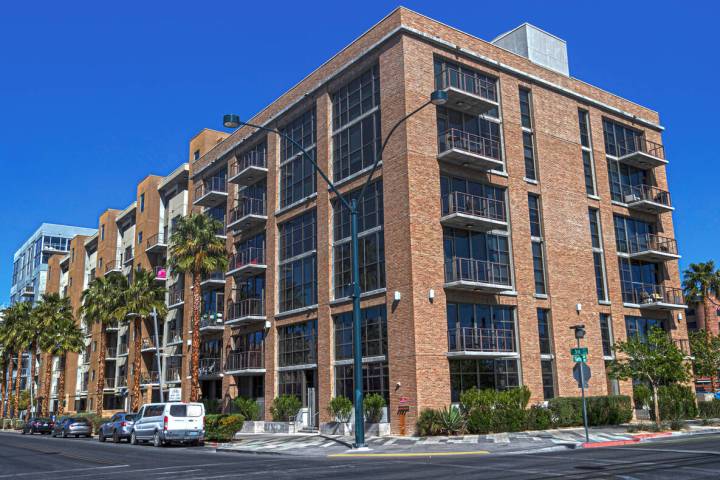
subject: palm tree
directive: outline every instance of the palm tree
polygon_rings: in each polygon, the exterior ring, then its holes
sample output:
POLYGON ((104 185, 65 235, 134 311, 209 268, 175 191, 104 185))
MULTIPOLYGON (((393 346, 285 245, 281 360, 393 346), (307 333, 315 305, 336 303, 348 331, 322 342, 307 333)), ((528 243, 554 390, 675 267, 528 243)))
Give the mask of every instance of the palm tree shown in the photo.
POLYGON ((48 359, 45 371, 45 379, 46 391, 42 407, 43 415, 49 415, 49 399, 51 392, 50 386, 51 382, 51 366, 53 357, 57 355, 60 368, 58 380, 58 414, 62 415, 64 411, 65 377, 65 361, 68 352, 80 353, 85 347, 84 333, 77 324, 73 315, 71 303, 67 297, 62 299, 58 297, 57 302, 53 302, 56 308, 52 316, 53 320, 48 329, 47 333, 43 336, 41 346, 42 350, 48 353, 48 359))
POLYGON ((3 376, 2 384, 0 384, 0 418, 5 417, 10 407, 8 402, 10 395, 10 383, 12 378, 13 366, 12 333, 11 335, 12 323, 12 319, 8 317, 7 310, 3 310, 0 325, 0 346, 1 350, 0 357, 0 368, 2 368, 3 376))
POLYGON ((43 342, 43 338, 46 334, 51 323, 54 319, 54 310, 58 307, 60 300, 58 293, 51 293, 49 294, 44 294, 39 302, 33 308, 29 316, 29 320, 25 326, 27 336, 30 341, 29 351, 30 371, 30 388, 31 410, 34 410, 36 393, 34 390, 35 384, 36 362, 36 358, 38 354, 38 346, 43 342))
POLYGON ((225 241, 217 236, 217 232, 224 227, 222 223, 204 214, 191 214, 179 220, 171 236, 169 250, 169 265, 173 272, 182 274, 189 273, 192 277, 192 329, 191 352, 191 384, 190 401, 198 401, 200 396, 199 373, 199 365, 201 289, 201 275, 226 270, 228 263, 225 241))
POLYGON ((31 340, 31 332, 27 327, 30 321, 32 306, 29 302, 20 302, 12 305, 4 311, 4 320, 9 326, 6 340, 10 348, 17 356, 17 362, 14 389, 14 403, 11 417, 14 418, 19 416, 20 389, 21 385, 20 381, 22 365, 22 356, 23 352, 28 346, 31 340))
MULTIPOLYGON (((114 314, 115 318, 120 321, 132 317, 133 329, 133 363, 132 400, 131 407, 132 411, 138 411, 141 405, 140 375, 141 371, 141 357, 142 321, 156 311, 158 316, 164 316, 166 312, 165 295, 166 289, 157 282, 153 274, 143 269, 138 269, 134 274, 133 280, 123 292, 121 304, 114 314)), ((159 355, 160 351, 156 349, 155 354, 159 355)))
POLYGON ((121 273, 113 272, 107 276, 94 279, 83 293, 83 304, 82 308, 83 318, 89 330, 94 322, 99 324, 101 329, 100 340, 97 347, 98 361, 96 396, 96 414, 101 418, 103 411, 103 396, 105 376, 105 357, 106 327, 115 320, 115 312, 120 307, 122 300, 122 293, 127 287, 127 280, 121 273))
POLYGON ((720 271, 716 271, 714 261, 710 260, 708 262, 702 263, 691 263, 688 269, 683 272, 683 290, 687 301, 690 302, 698 298, 702 298, 704 317, 706 323, 710 321, 709 308, 709 303, 714 303, 711 297, 717 297, 720 293, 720 271))

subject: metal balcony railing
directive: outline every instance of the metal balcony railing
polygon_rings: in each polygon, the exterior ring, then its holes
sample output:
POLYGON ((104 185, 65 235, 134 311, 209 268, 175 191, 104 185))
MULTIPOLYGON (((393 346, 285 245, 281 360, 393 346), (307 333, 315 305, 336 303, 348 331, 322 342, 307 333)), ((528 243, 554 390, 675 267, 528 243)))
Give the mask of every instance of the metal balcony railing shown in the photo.
POLYGON ((233 254, 229 257, 228 271, 233 271, 248 265, 265 265, 265 249, 260 247, 248 247, 233 254))
POLYGON ((204 180, 196 186, 195 191, 195 198, 197 199, 203 196, 213 192, 222 193, 227 193, 227 185, 225 177, 213 177, 204 180))
POLYGON ((127 377, 123 375, 123 376, 116 378, 115 383, 116 388, 126 387, 127 385, 127 377))
POLYGON ((473 195, 461 192, 453 192, 442 198, 442 214, 447 215, 455 213, 460 213, 472 216, 479 217, 502 222, 506 222, 506 210, 504 201, 490 198, 473 195))
POLYGON ((182 341, 182 334, 181 330, 169 330, 167 336, 167 344, 172 344, 181 343, 182 341))
POLYGON ((247 298, 235 302, 229 301, 227 305, 226 317, 227 321, 231 321, 252 316, 256 316, 260 317, 264 316, 264 306, 262 298, 247 298))
POLYGON ((117 331, 119 328, 119 323, 117 322, 114 322, 107 324, 105 328, 106 331, 117 331))
POLYGON ((624 202, 628 204, 641 201, 653 202, 667 207, 671 207, 670 193, 653 186, 645 185, 638 185, 634 186, 623 186, 622 190, 624 202))
POLYGON ((230 163, 230 176, 233 177, 246 169, 251 167, 266 168, 266 150, 264 149, 259 150, 253 149, 248 151, 233 159, 230 163))
POLYGON ((642 152, 657 158, 665 159, 664 145, 648 140, 642 135, 636 135, 630 137, 624 138, 622 142, 617 143, 615 146, 615 153, 617 157, 622 157, 629 154, 637 152, 642 152))
POLYGON ((122 343, 118 346, 118 350, 117 352, 118 356, 126 355, 128 352, 128 345, 124 343, 122 343))
POLYGON ((217 327, 223 327, 224 323, 222 317, 217 315, 217 313, 205 313, 200 319, 200 328, 217 327))
POLYGON ((445 279, 446 283, 457 282, 467 282, 506 286, 510 286, 510 265, 501 263, 467 258, 454 257, 445 259, 445 279))
MULTIPOLYGON (((152 350, 156 348, 155 341, 154 343, 154 338, 147 337, 143 337, 141 341, 141 349, 144 350, 152 350)), ((162 345, 162 338, 161 336, 159 340, 162 345)))
POLYGON ((225 371, 230 372, 247 370, 260 369, 264 369, 264 353, 262 349, 261 350, 238 352, 240 351, 232 351, 228 354, 225 365, 225 371))
POLYGON ((123 255, 123 263, 126 264, 131 263, 134 259, 134 251, 131 247, 127 247, 123 255))
POLYGON ((113 271, 121 271, 121 262, 117 261, 109 261, 105 266, 105 274, 109 273, 113 271))
POLYGON ((516 347, 514 331, 511 329, 499 329, 468 327, 448 329, 448 352, 474 352, 497 353, 512 353, 516 352, 516 347))
POLYGON ((181 371, 180 367, 168 367, 165 369, 164 380, 167 382, 181 382, 181 371))
POLYGON ((113 377, 105 377, 104 382, 104 389, 110 390, 111 389, 115 389, 116 387, 115 382, 115 378, 113 377))
POLYGON ((199 361, 199 374, 202 376, 208 376, 219 375, 221 371, 220 367, 221 363, 220 358, 201 358, 199 361))
POLYGON ((667 287, 663 285, 632 283, 629 289, 623 284, 623 303, 637 304, 641 306, 649 304, 684 305, 684 299, 682 289, 671 287, 667 287))
POLYGON ((150 249, 154 247, 163 247, 167 246, 166 239, 166 235, 162 232, 149 236, 146 242, 146 249, 150 249))
POLYGON ((212 272, 214 273, 207 274, 203 274, 201 277, 201 282, 214 281, 224 281, 225 277, 223 273, 221 272, 212 272))
POLYGON ((231 210, 228 219, 227 225, 230 225, 250 215, 261 216, 267 216, 266 209, 266 202, 264 198, 241 197, 238 201, 237 206, 231 210))
POLYGON ((436 75, 435 82, 436 89, 443 90, 447 88, 455 88, 484 98, 493 102, 497 102, 497 95, 496 82, 482 76, 469 72, 462 72, 458 69, 445 65, 440 73, 436 75))
POLYGON ((677 243, 675 239, 652 234, 644 234, 631 237, 627 240, 626 253, 633 254, 649 251, 654 251, 666 253, 672 255, 678 255, 677 243))
POLYGON ((495 139, 484 137, 457 129, 451 128, 439 134, 438 138, 439 154, 449 150, 454 149, 485 157, 500 161, 501 159, 501 151, 499 139, 495 139))
POLYGON ((117 348, 115 347, 107 347, 106 350, 106 358, 110 359, 111 358, 116 358, 117 356, 117 348))
POLYGON ((180 288, 176 289, 172 288, 169 290, 168 305, 176 305, 182 303, 184 300, 184 288, 180 288))
POLYGON ((149 371, 147 372, 143 372, 141 375, 140 379, 140 383, 145 385, 150 384, 155 384, 159 383, 159 373, 156 371, 149 371))

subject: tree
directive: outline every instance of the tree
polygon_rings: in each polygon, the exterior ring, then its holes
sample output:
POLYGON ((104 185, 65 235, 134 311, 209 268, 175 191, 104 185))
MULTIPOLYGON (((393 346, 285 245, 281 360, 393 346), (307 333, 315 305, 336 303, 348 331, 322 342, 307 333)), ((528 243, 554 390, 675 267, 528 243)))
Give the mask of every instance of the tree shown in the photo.
POLYGON ((0 362, 3 372, 3 380, 0 386, 0 417, 4 417, 9 414, 10 406, 9 399, 11 396, 11 384, 14 362, 13 358, 14 354, 13 335, 12 329, 14 320, 8 309, 5 309, 0 316, 0 347, 1 351, 0 356, 0 362))
POLYGON ((191 384, 190 401, 198 401, 200 396, 199 373, 199 366, 201 290, 201 275, 227 270, 228 261, 225 242, 216 235, 224 227, 221 222, 203 214, 191 214, 179 220, 171 236, 169 248, 169 264, 172 271, 179 274, 189 273, 192 278, 192 329, 191 352, 191 384))
POLYGON ((53 356, 59 356, 58 362, 60 366, 58 381, 58 415, 63 413, 65 389, 65 363, 68 352, 81 353, 85 347, 84 333, 77 324, 73 315, 71 303, 67 297, 62 299, 58 297, 57 308, 53 315, 53 320, 42 340, 41 349, 48 353, 48 358, 44 382, 46 386, 46 392, 42 408, 43 415, 49 415, 49 404, 51 376, 51 367, 53 356))
POLYGON ((714 303, 711 297, 717 297, 720 293, 720 272, 716 270, 713 260, 703 263, 691 263, 688 269, 683 272, 683 290, 687 302, 692 302, 698 298, 702 299, 704 316, 706 324, 710 322, 711 315, 709 314, 710 303, 714 303))
MULTIPOLYGON (((141 405, 140 375, 141 371, 141 349, 142 321, 150 316, 154 309, 160 317, 166 314, 165 294, 166 290, 163 286, 159 285, 152 273, 145 270, 140 269, 135 272, 133 280, 122 293, 122 302, 114 314, 115 318, 120 321, 131 317, 133 325, 133 369, 132 398, 131 411, 138 411, 141 405)), ((160 351, 156 349, 155 354, 160 356, 160 351)))
POLYGON ((105 372, 105 359, 106 327, 116 319, 116 312, 121 305, 123 293, 127 288, 127 280, 123 275, 117 272, 111 272, 109 275, 97 278, 92 281, 82 295, 83 301, 82 312, 85 323, 89 331, 93 323, 99 324, 101 329, 97 351, 98 364, 96 391, 96 414, 102 418, 103 409, 105 372))
POLYGON ((28 321, 25 325, 27 338, 30 340, 29 352, 30 370, 30 391, 29 396, 31 404, 31 409, 35 407, 36 397, 35 387, 36 359, 38 355, 38 347, 44 341, 44 337, 47 333, 50 326, 51 322, 55 320, 55 311, 60 305, 60 296, 56 293, 49 293, 42 296, 40 301, 34 306, 30 313, 28 321))
POLYGON ((688 381, 690 379, 689 370, 684 354, 665 331, 654 326, 649 332, 646 338, 636 335, 623 342, 617 342, 613 349, 619 354, 617 359, 610 363, 609 373, 612 377, 624 380, 633 379, 645 381, 650 385, 653 395, 653 403, 656 423, 659 429, 661 422, 658 397, 658 388, 662 385, 688 381))
POLYGON ((712 392, 715 393, 715 380, 720 370, 720 336, 713 335, 712 333, 704 330, 694 332, 690 332, 690 347, 692 355, 692 361, 693 371, 696 377, 709 377, 710 379, 712 392))
POLYGON ((21 385, 20 381, 22 365, 22 355, 24 350, 29 346, 31 337, 31 331, 26 327, 30 321, 32 306, 29 302, 20 302, 12 305, 4 310, 4 321, 8 326, 6 341, 12 352, 17 355, 17 361, 14 388, 12 418, 19 417, 20 407, 20 389, 21 385))

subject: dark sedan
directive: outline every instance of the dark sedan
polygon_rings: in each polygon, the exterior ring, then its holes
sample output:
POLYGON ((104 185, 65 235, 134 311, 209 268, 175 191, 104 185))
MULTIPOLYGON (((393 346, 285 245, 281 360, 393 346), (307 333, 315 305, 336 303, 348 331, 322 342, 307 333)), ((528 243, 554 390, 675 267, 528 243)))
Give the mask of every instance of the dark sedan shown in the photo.
POLYGON ((22 434, 32 434, 36 433, 45 434, 51 434, 54 424, 54 423, 51 419, 47 418, 30 418, 24 425, 22 430, 22 434))
POLYGON ((72 417, 67 417, 55 423, 52 432, 53 437, 61 436, 63 439, 72 436, 77 438, 81 436, 87 437, 91 437, 92 428, 90 423, 86 418, 72 417))
POLYGON ((114 443, 119 443, 122 439, 126 439, 129 441, 136 414, 125 413, 123 412, 114 415, 109 421, 102 424, 98 431, 98 440, 103 443, 107 439, 111 438, 114 443))

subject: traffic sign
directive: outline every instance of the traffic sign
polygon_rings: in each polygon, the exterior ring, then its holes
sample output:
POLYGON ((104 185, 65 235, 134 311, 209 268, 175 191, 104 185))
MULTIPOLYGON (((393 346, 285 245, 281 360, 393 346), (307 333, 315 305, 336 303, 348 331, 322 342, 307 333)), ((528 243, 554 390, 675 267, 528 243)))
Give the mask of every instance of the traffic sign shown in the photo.
POLYGON ((587 356, 588 352, 588 348, 586 347, 579 347, 577 348, 572 348, 571 350, 571 354, 575 356, 576 355, 583 355, 587 356))
POLYGON ((170 388, 168 394, 168 401, 171 402, 180 402, 182 396, 181 392, 182 392, 181 388, 170 388))
POLYGON ((588 383, 591 377, 591 369, 587 364, 583 363, 576 363, 573 369, 573 377, 578 383, 578 388, 588 388, 588 383), (580 373, 582 368, 582 374, 580 373))
POLYGON ((573 361, 577 363, 582 362, 587 362, 587 355, 573 355, 573 361))

